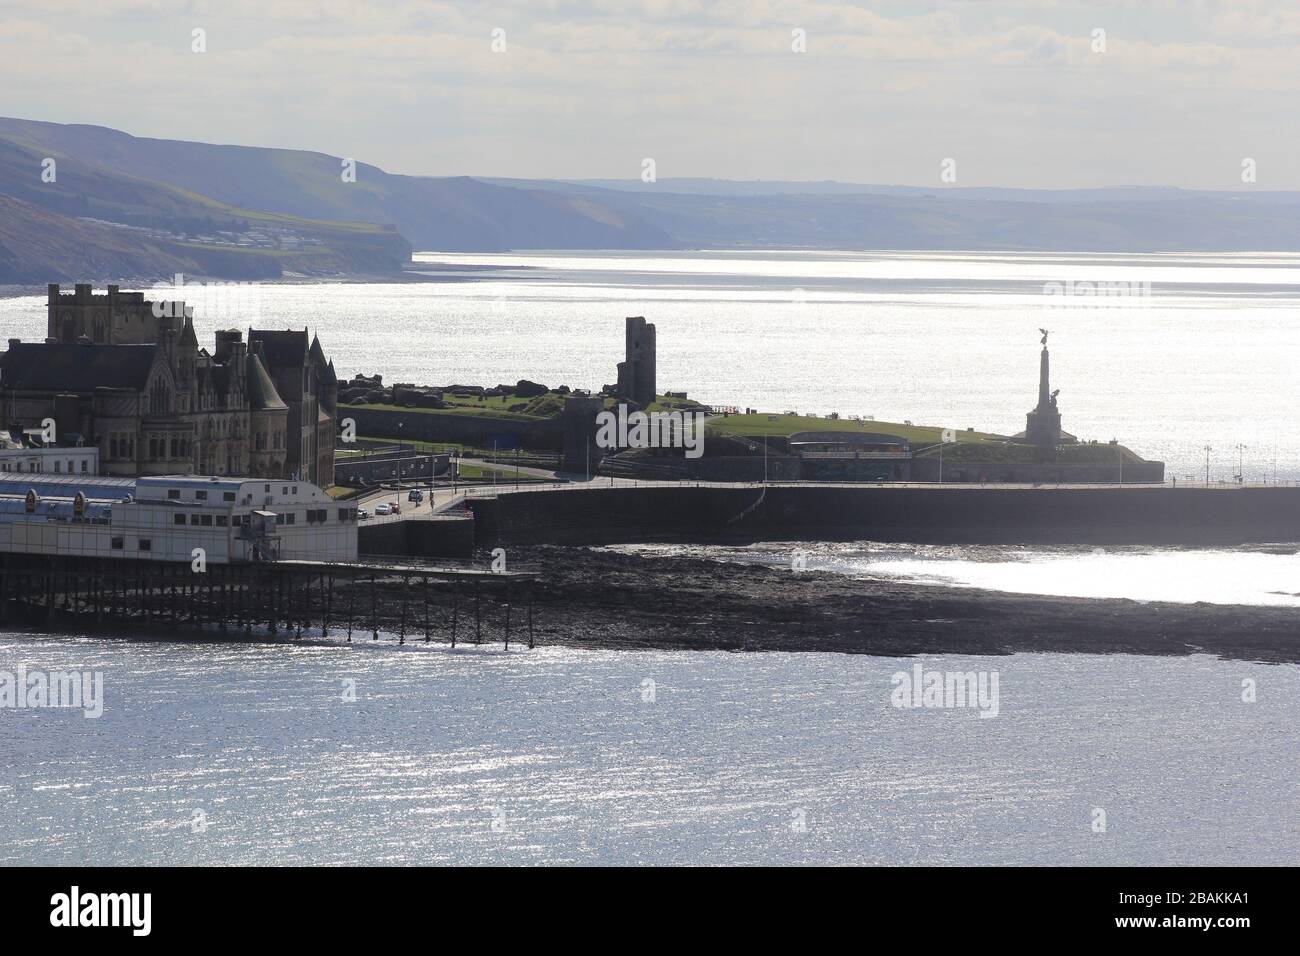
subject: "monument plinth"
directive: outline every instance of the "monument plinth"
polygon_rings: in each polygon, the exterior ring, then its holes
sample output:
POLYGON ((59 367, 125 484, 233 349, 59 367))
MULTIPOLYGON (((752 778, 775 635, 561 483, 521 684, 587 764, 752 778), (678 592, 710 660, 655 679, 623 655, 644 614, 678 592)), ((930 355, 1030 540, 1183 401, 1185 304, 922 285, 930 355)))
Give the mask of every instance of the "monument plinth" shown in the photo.
POLYGON ((1027 413, 1025 441, 1046 448, 1053 448, 1062 442, 1061 417, 1057 404, 1057 392, 1050 391, 1050 357, 1046 344, 1049 333, 1045 330, 1039 330, 1043 333, 1040 360, 1040 375, 1038 403, 1034 410, 1027 413))

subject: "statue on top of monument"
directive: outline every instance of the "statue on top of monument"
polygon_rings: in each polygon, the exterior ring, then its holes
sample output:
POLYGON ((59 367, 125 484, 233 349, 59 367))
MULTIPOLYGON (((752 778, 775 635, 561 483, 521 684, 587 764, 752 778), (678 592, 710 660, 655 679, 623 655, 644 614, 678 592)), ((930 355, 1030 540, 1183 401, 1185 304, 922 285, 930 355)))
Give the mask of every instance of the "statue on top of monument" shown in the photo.
POLYGON ((1050 403, 1052 407, 1057 407, 1057 397, 1060 391, 1061 390, 1057 389, 1052 391, 1050 397, 1050 403))
POLYGON ((1045 348, 1047 344, 1048 335, 1050 334, 1048 330, 1041 328, 1039 330, 1042 335, 1041 343, 1045 348))

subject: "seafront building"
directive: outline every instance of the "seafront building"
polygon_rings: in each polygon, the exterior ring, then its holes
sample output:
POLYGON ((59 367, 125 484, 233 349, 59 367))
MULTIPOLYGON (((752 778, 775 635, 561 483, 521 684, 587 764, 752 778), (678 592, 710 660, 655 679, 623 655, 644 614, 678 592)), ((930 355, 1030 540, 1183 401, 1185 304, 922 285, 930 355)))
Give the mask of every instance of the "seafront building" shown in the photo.
POLYGON ((0 552, 58 557, 191 562, 199 548, 207 564, 230 564, 271 560, 355 561, 357 557, 357 507, 333 501, 320 487, 306 481, 180 476, 130 478, 124 477, 39 474, 34 476, 0 475, 0 552))
POLYGON ((248 330, 247 342, 239 329, 217 331, 213 352, 199 347, 193 324, 193 310, 182 302, 154 302, 111 285, 99 296, 89 284, 78 284, 70 294, 51 283, 47 300, 47 338, 39 344, 12 339, 0 362, 0 407, 9 430, 33 430, 53 421, 56 447, 95 446, 103 474, 126 476, 188 474, 302 479, 324 487, 332 484, 337 378, 318 341, 303 331, 248 330))
POLYGON ((74 474, 95 476, 99 474, 99 449, 95 446, 76 445, 47 447, 31 443, 23 433, 16 434, 0 431, 0 474, 74 474))

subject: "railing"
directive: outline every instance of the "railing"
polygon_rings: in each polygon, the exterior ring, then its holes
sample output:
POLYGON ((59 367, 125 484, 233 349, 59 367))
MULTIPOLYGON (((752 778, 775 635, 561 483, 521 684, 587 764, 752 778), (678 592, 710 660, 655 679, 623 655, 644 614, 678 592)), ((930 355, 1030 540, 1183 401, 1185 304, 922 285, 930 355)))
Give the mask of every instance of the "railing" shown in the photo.
POLYGON ((1165 480, 1161 482, 1084 482, 982 482, 850 481, 785 480, 737 482, 694 480, 617 479, 612 484, 602 475, 587 481, 540 482, 516 487, 512 484, 488 485, 465 485, 455 490, 458 497, 493 497, 499 494, 575 490, 594 488, 607 489, 661 487, 683 487, 747 488, 768 487, 813 488, 824 487, 899 489, 948 489, 977 491, 981 489, 1119 489, 1220 490, 1278 488, 1300 488, 1300 480, 1250 483, 1219 481, 1209 483, 1165 480))
POLYGON ((865 460, 876 459, 900 459, 907 460, 913 457, 911 452, 879 451, 865 452, 800 452, 799 457, 807 459, 865 460))

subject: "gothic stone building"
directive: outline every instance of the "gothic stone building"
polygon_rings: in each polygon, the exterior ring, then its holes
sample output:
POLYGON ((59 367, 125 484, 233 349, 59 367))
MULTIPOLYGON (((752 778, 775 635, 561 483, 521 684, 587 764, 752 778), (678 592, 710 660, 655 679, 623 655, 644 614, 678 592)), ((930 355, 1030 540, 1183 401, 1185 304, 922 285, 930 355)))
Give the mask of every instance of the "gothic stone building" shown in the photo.
POLYGON ((247 343, 239 330, 217 331, 213 352, 198 347, 191 310, 181 302, 156 303, 109 285, 106 295, 95 295, 89 284, 78 284, 72 294, 62 293, 58 285, 49 286, 47 340, 43 343, 24 343, 13 338, 0 362, 0 400, 8 426, 32 429, 53 418, 58 445, 94 444, 100 448, 101 473, 127 475, 190 474, 289 478, 295 475, 324 487, 332 483, 336 378, 316 339, 308 346, 306 332, 249 331, 247 343))

